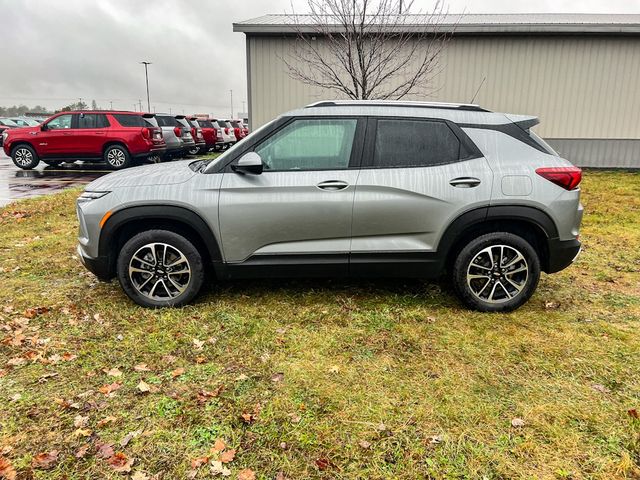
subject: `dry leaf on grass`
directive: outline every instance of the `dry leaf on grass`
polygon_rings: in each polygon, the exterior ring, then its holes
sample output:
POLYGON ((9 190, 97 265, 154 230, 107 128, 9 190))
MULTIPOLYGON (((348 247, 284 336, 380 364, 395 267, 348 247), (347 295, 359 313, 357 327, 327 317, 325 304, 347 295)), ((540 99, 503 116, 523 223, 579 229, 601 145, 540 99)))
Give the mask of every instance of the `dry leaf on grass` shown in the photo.
POLYGON ((221 475, 226 477, 231 475, 231 471, 226 467, 225 467, 221 461, 211 461, 210 468, 212 475, 221 475))
POLYGON ((130 432, 126 435, 122 439, 120 442, 120 446, 124 448, 125 447, 129 444, 132 439, 137 437, 142 433, 142 429, 130 432))
POLYGON ((230 449, 232 450, 227 450, 221 453, 220 456, 219 460, 223 463, 229 463, 233 461, 236 453, 236 449, 230 449))
POLYGON ((131 480, 149 480, 149 478, 147 475, 147 474, 142 471, 137 471, 132 475, 131 480))
POLYGON ((359 446, 364 449, 368 449, 371 447, 371 443, 370 442, 365 440, 361 440, 360 442, 359 440, 359 446))
POLYGON ((150 385, 145 382, 142 379, 137 386, 137 389, 142 393, 146 393, 150 391, 151 389, 150 385))
POLYGON ((96 448, 97 452, 96 455, 98 458, 107 459, 112 457, 115 453, 115 452, 113 448, 113 444, 103 443, 98 443, 96 444, 96 448))
POLYGON ((88 416, 77 415, 74 419, 74 427, 79 428, 81 428, 87 425, 89 418, 88 416))
POLYGON ((113 368, 109 369, 104 369, 103 371, 109 376, 116 377, 120 377, 124 374, 117 368, 113 368))
POLYGON ((191 461, 191 468, 195 470, 199 468, 203 465, 209 462, 209 457, 200 457, 192 460, 191 461))
POLYGON ((85 457, 90 447, 90 445, 88 444, 86 444, 82 446, 76 451, 75 456, 76 458, 81 459, 85 457))
POLYGON ((121 473, 127 473, 131 471, 134 459, 129 459, 125 454, 121 452, 116 452, 112 457, 107 460, 107 463, 112 467, 114 471, 121 473))
POLYGON ((49 452, 40 453, 34 456, 32 463, 32 467, 38 469, 49 469, 54 467, 58 460, 59 451, 53 450, 49 452))
POLYGON ((109 395, 122 387, 122 383, 120 382, 115 382, 111 384, 107 384, 99 388, 98 390, 105 395, 109 395))
POLYGON ((238 473, 238 480, 255 480, 256 476, 254 472, 250 469, 244 469, 239 472, 238 473))
POLYGON ((100 428, 101 428, 110 423, 116 422, 117 418, 113 416, 108 416, 97 422, 97 427, 100 428))
POLYGON ((284 373, 280 372, 276 373, 271 376, 271 381, 275 383, 278 383, 283 381, 284 379, 284 373))
POLYGON ((176 378, 184 374, 185 373, 185 369, 181 367, 176 369, 171 372, 171 376, 174 378, 176 378))
POLYGON ((151 371, 150 367, 149 369, 146 363, 140 363, 142 364, 138 364, 133 367, 136 372, 146 372, 151 371))
POLYGON ((520 418, 514 418, 513 420, 512 418, 511 425, 515 428, 521 428, 525 426, 525 421, 520 418))
POLYGON ((605 386, 601 384, 595 384, 591 385, 591 387, 592 389, 601 393, 610 393, 611 391, 610 389, 605 386))
POLYGON ((211 452, 214 453, 218 453, 223 451, 226 447, 226 446, 225 442, 221 439, 216 439, 212 448, 211 447, 211 452))
POLYGON ((1 456, 0 457, 0 478, 8 480, 15 480, 17 477, 17 473, 9 460, 1 456))

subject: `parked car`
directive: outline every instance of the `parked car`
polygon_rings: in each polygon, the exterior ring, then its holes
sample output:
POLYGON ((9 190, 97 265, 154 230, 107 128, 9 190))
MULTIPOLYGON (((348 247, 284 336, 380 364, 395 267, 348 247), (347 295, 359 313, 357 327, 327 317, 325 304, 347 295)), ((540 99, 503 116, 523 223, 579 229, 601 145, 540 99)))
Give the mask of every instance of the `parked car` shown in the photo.
POLYGON ((190 149, 194 147, 195 143, 191 131, 192 128, 186 120, 184 115, 159 114, 155 115, 161 128, 167 144, 167 148, 164 159, 181 158, 187 155, 190 149))
POLYGON ((136 112, 114 111, 78 111, 60 113, 51 117, 41 125, 15 129, 3 132, 4 144, 4 152, 12 158, 15 165, 26 170, 35 168, 41 160, 48 165, 58 165, 64 162, 80 160, 102 160, 113 169, 122 169, 132 165, 135 160, 155 159, 164 153, 166 147, 161 130, 157 125, 153 114, 143 114, 136 112))
POLYGON ((229 124, 224 120, 213 120, 214 125, 217 124, 223 141, 221 149, 227 149, 234 145, 237 141, 233 130, 229 124))
POLYGON ((32 118, 26 117, 15 117, 10 119, 20 127, 32 127, 39 126, 41 122, 39 122, 36 120, 32 118))
POLYGON ((3 144, 3 140, 4 138, 2 135, 5 130, 13 129, 19 127, 10 119, 4 118, 0 118, 0 148, 3 144))
POLYGON ((238 142, 245 138, 246 136, 245 130, 241 120, 227 120, 226 122, 230 125, 233 130, 235 137, 238 142))
POLYGON ((180 306, 191 301, 201 289, 208 269, 217 280, 254 277, 337 276, 390 276, 435 278, 448 274, 461 301, 479 311, 510 311, 524 304, 535 291, 541 271, 554 274, 572 263, 580 252, 579 229, 583 212, 580 200, 581 171, 559 156, 530 129, 539 122, 535 117, 490 112, 474 105, 407 102, 319 102, 279 117, 218 158, 139 168, 133 173, 114 173, 91 182, 77 202, 80 227, 78 254, 85 266, 103 280, 116 276, 128 297, 146 307, 180 306))
POLYGON ((195 142, 195 146, 189 150, 189 154, 194 155, 201 153, 206 153, 207 149, 207 145, 203 134, 203 130, 199 124, 197 117, 191 116, 186 118, 187 123, 188 122, 191 127, 191 133, 193 138, 195 142))
POLYGON ((212 122, 208 119, 198 118, 197 121, 202 130, 202 132, 205 142, 205 148, 201 149, 201 153, 205 153, 211 150, 216 148, 218 144, 218 131, 219 127, 214 126, 212 122))

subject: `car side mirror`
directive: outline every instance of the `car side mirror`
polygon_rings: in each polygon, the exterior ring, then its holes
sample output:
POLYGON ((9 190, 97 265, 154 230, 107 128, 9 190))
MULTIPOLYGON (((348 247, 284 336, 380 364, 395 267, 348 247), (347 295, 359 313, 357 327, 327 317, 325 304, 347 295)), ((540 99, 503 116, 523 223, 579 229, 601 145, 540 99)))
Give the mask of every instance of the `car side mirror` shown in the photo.
POLYGON ((260 175, 263 171, 264 166, 261 157, 257 153, 253 152, 249 152, 244 155, 235 163, 231 167, 235 173, 245 174, 260 175))
POLYGON ((44 123, 40 126, 42 132, 43 131, 47 131, 48 129, 48 127, 46 123, 44 123))

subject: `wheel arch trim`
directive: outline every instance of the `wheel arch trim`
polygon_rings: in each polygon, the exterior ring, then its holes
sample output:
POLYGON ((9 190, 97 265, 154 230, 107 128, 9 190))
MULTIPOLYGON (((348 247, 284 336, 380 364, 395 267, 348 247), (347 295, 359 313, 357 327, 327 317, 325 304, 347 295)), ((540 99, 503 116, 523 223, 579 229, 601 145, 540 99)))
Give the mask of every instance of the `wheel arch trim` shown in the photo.
POLYGON ((106 220, 100 234, 98 248, 100 257, 110 258, 110 263, 116 260, 112 257, 113 244, 124 227, 142 219, 151 221, 155 220, 183 225, 190 228, 197 234, 207 250, 210 261, 216 263, 222 260, 220 246, 212 230, 200 215, 185 207, 169 205, 147 205, 143 206, 133 206, 116 211, 106 220))

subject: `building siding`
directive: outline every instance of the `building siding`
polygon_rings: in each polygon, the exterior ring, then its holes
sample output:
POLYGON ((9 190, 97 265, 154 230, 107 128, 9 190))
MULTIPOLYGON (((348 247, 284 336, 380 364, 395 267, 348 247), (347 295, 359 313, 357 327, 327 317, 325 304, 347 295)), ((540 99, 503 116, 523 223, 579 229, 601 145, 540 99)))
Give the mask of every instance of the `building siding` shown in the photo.
MULTIPOLYGON (((538 115, 542 123, 536 128, 537 133, 559 148, 568 159, 585 166, 640 167, 640 36, 527 35, 474 36, 455 36, 442 55, 439 74, 435 77, 429 94, 423 93, 410 99, 469 103, 485 77, 485 81, 474 102, 495 111, 538 115)), ((284 112, 323 99, 342 98, 338 93, 309 86, 289 77, 283 59, 293 60, 295 38, 290 36, 247 35, 248 55, 250 114, 251 127, 255 128, 284 112)))

